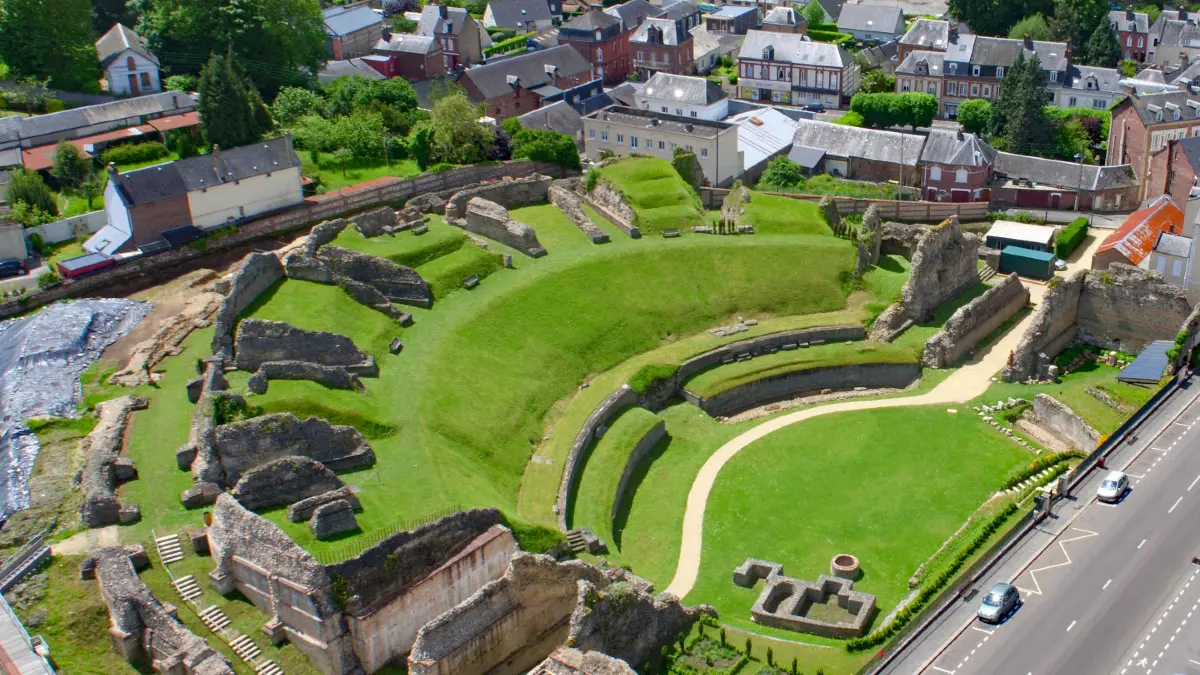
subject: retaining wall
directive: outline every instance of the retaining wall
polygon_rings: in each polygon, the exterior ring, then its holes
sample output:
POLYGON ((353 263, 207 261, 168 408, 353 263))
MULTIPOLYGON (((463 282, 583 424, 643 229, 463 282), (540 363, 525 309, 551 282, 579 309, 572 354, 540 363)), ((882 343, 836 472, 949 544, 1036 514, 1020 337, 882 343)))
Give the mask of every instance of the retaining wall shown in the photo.
POLYGON ((618 515, 624 500, 629 483, 642 459, 667 436, 664 421, 660 419, 638 442, 633 449, 628 458, 616 492, 611 515, 611 530, 615 539, 617 535, 617 523, 618 515))
POLYGON ((748 383, 703 400, 685 389, 684 394, 688 401, 699 407, 711 416, 727 416, 767 403, 825 389, 845 390, 860 386, 868 388, 906 388, 920 377, 920 365, 915 364, 867 364, 823 367, 783 374, 748 383))
POLYGON ((607 427, 608 422, 620 411, 637 403, 637 393, 627 385, 623 386, 610 394, 594 409, 578 432, 566 459, 557 499, 557 510, 560 529, 566 533, 568 526, 568 511, 569 497, 577 487, 579 475, 596 441, 607 427))
POLYGON ((789 330, 731 343, 688 359, 681 364, 677 374, 677 381, 683 383, 699 372, 722 364, 729 357, 737 357, 744 354, 755 356, 774 353, 785 345, 818 342, 826 343, 863 340, 867 336, 863 325, 840 325, 805 329, 789 330))
POLYGON ((72 240, 95 233, 107 223, 107 213, 103 210, 98 210, 33 227, 25 228, 24 233, 27 239, 34 234, 40 235, 44 243, 57 243, 72 240))
POLYGON ((1034 400, 1032 408, 1033 416, 1038 423, 1065 441, 1074 448, 1090 453, 1095 450, 1100 440, 1100 433, 1085 421, 1069 407, 1051 396, 1039 393, 1034 400))
POLYGON ((641 238, 640 229, 634 224, 636 215, 631 206, 626 202, 622 193, 608 182, 601 180, 593 187, 592 191, 584 195, 585 202, 633 239, 641 238))
MULTIPOLYGON (((872 205, 878 205, 880 218, 921 222, 937 222, 953 216, 958 216, 960 220, 967 221, 985 220, 989 206, 986 202, 962 203, 883 200, 833 196, 841 215, 864 213, 872 205)), ((728 190, 724 188, 700 187, 698 192, 706 208, 711 209, 719 208, 728 190)), ((812 195, 772 192, 764 192, 768 194, 819 203, 825 195, 812 195)))
POLYGON ((1023 308, 1029 302, 1029 291, 1025 288, 1016 274, 1012 274, 986 292, 955 311, 940 331, 926 341, 920 363, 928 367, 943 368, 952 365, 969 352, 971 348, 1023 308))

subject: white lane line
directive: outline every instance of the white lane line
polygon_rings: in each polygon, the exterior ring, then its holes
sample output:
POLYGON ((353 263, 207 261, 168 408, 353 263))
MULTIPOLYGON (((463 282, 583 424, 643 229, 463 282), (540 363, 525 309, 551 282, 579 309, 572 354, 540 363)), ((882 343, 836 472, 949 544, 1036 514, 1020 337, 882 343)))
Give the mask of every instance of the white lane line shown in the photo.
POLYGON ((1198 475, 1192 482, 1188 487, 1188 491, 1190 491, 1195 487, 1198 482, 1200 482, 1200 475, 1198 475))
POLYGON ((1077 622, 1077 620, 1073 620, 1066 630, 1068 632, 1070 632, 1077 622))
POLYGON ((1182 497, 1181 495, 1169 510, 1168 509, 1168 514, 1171 514, 1180 503, 1182 501, 1182 497))
POLYGON ((1194 659, 1189 659, 1189 662, 1196 665, 1200 666, 1200 661, 1192 660, 1194 659))
POLYGON ((1143 539, 1139 544, 1137 547, 1137 548, 1139 551, 1146 542, 1146 539, 1143 539))
POLYGON ((1102 590, 1106 590, 1111 583, 1113 579, 1110 579, 1103 585, 1102 590))
POLYGON ((932 666, 933 669, 951 675, 955 675, 953 674, 957 671, 953 670, 947 670, 943 668, 936 666, 932 666))
POLYGON ((994 633, 994 628, 993 630, 989 630, 981 628, 977 626, 972 626, 973 629, 986 634, 990 636, 994 633))

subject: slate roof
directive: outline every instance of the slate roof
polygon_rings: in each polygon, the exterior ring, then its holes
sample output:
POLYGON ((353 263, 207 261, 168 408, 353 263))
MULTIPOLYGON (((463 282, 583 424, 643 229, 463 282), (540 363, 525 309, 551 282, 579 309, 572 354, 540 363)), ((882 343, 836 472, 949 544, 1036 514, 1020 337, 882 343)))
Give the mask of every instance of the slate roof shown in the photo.
POLYGON ((664 2, 661 6, 662 13, 657 18, 679 20, 694 14, 699 14, 699 9, 686 0, 678 0, 674 2, 664 2))
POLYGON ((130 50, 159 65, 159 60, 145 45, 144 41, 135 31, 118 22, 95 43, 101 67, 106 69, 124 50, 130 50))
POLYGON ((526 89, 534 89, 554 82, 549 70, 557 66, 557 77, 564 78, 591 72, 591 64, 570 45, 561 45, 547 49, 529 52, 517 56, 470 68, 463 73, 462 77, 470 81, 486 100, 510 93, 514 90, 507 79, 514 76, 518 79, 520 86, 526 89))
POLYGON ((830 17, 832 17, 834 24, 838 21, 840 14, 843 9, 846 0, 816 0, 830 17))
POLYGON ((1077 163, 1016 154, 997 151, 994 166, 995 172, 1012 180, 1025 179, 1039 185, 1060 187, 1064 189, 1097 191, 1133 185, 1137 182, 1129 165, 1099 167, 1095 165, 1081 165, 1077 163))
POLYGON ((1164 73, 1158 68, 1151 66, 1149 66, 1135 74, 1135 79, 1159 83, 1165 83, 1164 73))
POLYGON ((1082 91, 1095 91, 1112 94, 1119 93, 1123 90, 1120 83, 1122 76, 1117 69, 1088 66, 1081 66, 1073 65, 1069 68, 1066 82, 1063 88, 1082 91), (1095 87, 1089 87, 1089 81, 1094 81, 1095 87))
POLYGON ((938 50, 946 50, 950 44, 949 33, 949 22, 945 21, 925 18, 918 18, 900 39, 900 44, 938 50))
POLYGON ((388 38, 379 40, 375 46, 375 50, 397 53, 428 54, 441 50, 441 44, 437 37, 402 33, 394 33, 388 38))
POLYGON ((625 82, 604 92, 612 99, 614 103, 627 107, 637 107, 636 101, 641 95, 641 91, 645 83, 625 82))
POLYGON ((466 9, 441 5, 428 4, 423 8, 416 32, 419 35, 440 35, 446 33, 445 26, 446 22, 453 22, 449 34, 456 35, 461 33, 465 24, 472 19, 466 9), (443 8, 448 16, 442 17, 440 13, 443 8))
POLYGON ((723 18, 735 18, 755 12, 757 7, 751 6, 743 6, 726 4, 718 7, 716 11, 708 13, 707 16, 723 18))
POLYGON ((1194 60, 1187 67, 1179 69, 1170 74, 1171 83, 1185 87, 1190 84, 1196 83, 1200 78, 1200 60, 1194 60))
POLYGON ((795 26, 802 22, 806 24, 807 22, 800 13, 791 7, 781 6, 772 9, 767 13, 763 20, 763 24, 769 24, 785 26, 795 26))
POLYGON ((360 76, 368 79, 377 80, 386 79, 384 75, 360 58, 327 62, 324 69, 318 73, 318 80, 323 84, 345 76, 360 76))
POLYGON ((552 104, 527 113, 518 117, 523 128, 549 130, 564 134, 576 140, 583 127, 582 116, 570 105, 564 101, 559 101, 552 104))
POLYGON ((553 16, 546 0, 492 0, 487 4, 492 14, 492 19, 497 26, 509 28, 527 24, 531 22, 552 20, 553 16))
POLYGON ((629 0, 629 1, 606 9, 605 12, 620 19, 623 24, 623 30, 631 30, 642 23, 645 18, 662 16, 663 12, 661 8, 650 3, 645 0, 629 0))
POLYGON ((1125 10, 1111 10, 1109 13, 1109 20, 1114 26, 1117 31, 1124 32, 1129 32, 1148 33, 1150 26, 1147 13, 1137 12, 1128 12, 1125 10))
POLYGON ((829 156, 846 157, 914 166, 918 163, 925 137, 917 135, 847 126, 812 120, 800 119, 797 123, 793 144, 824 150, 829 156))
POLYGON ((884 43, 864 48, 860 53, 864 55, 867 70, 877 67, 881 68, 889 75, 893 75, 896 67, 895 59, 898 55, 899 47, 899 41, 894 39, 884 43))
POLYGON ((195 109, 195 103, 189 95, 178 92, 161 92, 155 94, 118 100, 106 103, 30 117, 20 117, 16 116, 0 118, 0 142, 43 136, 131 118, 177 114, 195 109))
POLYGON ((848 30, 895 33, 898 27, 902 28, 904 24, 902 11, 900 7, 896 6, 851 3, 843 6, 837 20, 837 26, 842 33, 848 30))
POLYGON ((648 35, 651 28, 656 28, 662 31, 662 45, 677 46, 691 38, 690 33, 684 31, 681 24, 672 19, 660 18, 648 18, 642 22, 629 38, 631 43, 650 43, 648 35))
POLYGON ((769 46, 774 48, 774 61, 814 66, 823 66, 843 68, 854 63, 854 57, 839 46, 826 43, 812 42, 804 35, 752 30, 747 32, 738 58, 762 59, 764 49, 769 46))
POLYGON ((1154 247, 1154 251, 1162 254, 1185 258, 1190 257, 1192 239, 1188 237, 1165 232, 1159 235, 1158 241, 1154 247))
POLYGON ((1133 265, 1137 266, 1150 254, 1162 233, 1182 233, 1184 214, 1170 199, 1167 195, 1162 195, 1145 207, 1130 214, 1119 228, 1106 237, 1097 250, 1096 255, 1108 251, 1115 251, 1125 258, 1133 265))
POLYGON ((214 154, 203 155, 116 175, 117 188, 126 204, 130 206, 152 203, 236 180, 242 180, 287 168, 299 166, 299 160, 293 149, 290 136, 286 135, 268 141, 221 151, 219 161, 214 154))
POLYGON ((619 106, 613 106, 590 114, 584 118, 600 121, 607 121, 640 128, 665 130, 674 133, 684 133, 703 138, 717 138, 723 131, 734 128, 730 123, 698 119, 619 106))
POLYGON ((792 145, 797 121, 774 108, 769 107, 748 111, 729 117, 725 121, 738 126, 738 150, 743 153, 743 169, 749 169, 755 166, 792 145))
POLYGON ((1194 172, 1200 175, 1200 137, 1193 136, 1175 141, 1178 148, 1192 167, 1194 172))
POLYGON ((978 36, 974 36, 973 43, 968 62, 973 65, 983 65, 1008 67, 1014 62, 1019 54, 1024 53, 1027 58, 1036 53, 1044 70, 1065 70, 1069 61, 1066 52, 1066 43, 1032 41, 1033 49, 1027 49, 1023 40, 978 36))
POLYGON ((572 18, 563 24, 562 28, 583 31, 593 31, 610 27, 621 23, 621 18, 605 11, 597 5, 593 5, 588 11, 572 18))
POLYGON ((642 91, 643 97, 701 106, 706 106, 727 98, 726 93, 717 85, 703 77, 685 76, 659 72, 649 79, 642 91))
POLYGON ((334 36, 346 36, 358 31, 382 25, 384 21, 382 16, 365 4, 348 8, 340 6, 334 6, 323 10, 325 28, 327 33, 334 36))
POLYGON ((943 76, 943 71, 945 54, 941 52, 918 50, 912 50, 896 70, 897 73, 906 74, 918 74, 917 65, 924 60, 927 66, 927 75, 938 77, 943 76))
MULTIPOLYGON (((1159 49, 1175 47, 1196 48, 1200 47, 1200 27, 1193 21, 1168 20, 1164 22, 1159 38, 1159 49)), ((1168 52, 1163 52, 1170 56, 1177 56, 1168 52)))
POLYGON ((997 151, 974 135, 946 129, 932 128, 929 133, 920 156, 922 162, 959 166, 989 166, 994 162, 997 151))
POLYGON ((1144 123, 1148 125, 1174 122, 1174 109, 1179 111, 1180 121, 1187 120, 1200 119, 1200 94, 1193 94, 1185 90, 1183 91, 1171 91, 1131 96, 1127 100, 1135 109, 1144 123), (1157 119, 1160 112, 1163 119, 1157 119))

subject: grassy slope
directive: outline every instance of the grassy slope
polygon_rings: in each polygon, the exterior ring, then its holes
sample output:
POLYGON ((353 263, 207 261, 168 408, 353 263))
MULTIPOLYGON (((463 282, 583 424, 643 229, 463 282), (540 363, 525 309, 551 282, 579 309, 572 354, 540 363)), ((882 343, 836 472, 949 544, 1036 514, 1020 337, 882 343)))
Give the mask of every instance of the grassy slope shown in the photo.
POLYGON ((461 229, 445 224, 443 218, 431 213, 428 232, 422 235, 415 235, 410 232, 400 233, 393 237, 381 236, 368 239, 364 237, 354 227, 348 227, 331 243, 337 246, 386 258, 400 265, 412 267, 416 267, 461 248, 466 242, 466 237, 461 229))
POLYGON ((435 300, 443 299, 450 293, 463 289, 463 281, 471 275, 476 275, 481 280, 504 268, 501 254, 486 251, 472 244, 419 266, 417 271, 429 284, 435 300))
POLYGON ((596 534, 609 541, 614 539, 610 528, 602 525, 611 522, 612 509, 618 486, 631 452, 646 433, 659 422, 659 416, 643 408, 634 407, 626 410, 613 420, 602 438, 597 442, 588 459, 588 471, 584 474, 576 494, 588 495, 586 499, 574 501, 570 508, 572 519, 599 529, 592 529, 596 534))
POLYGON ((832 231, 821 216, 817 202, 799 200, 753 192, 750 204, 742 218, 745 223, 753 225, 757 234, 819 234, 832 235, 832 231))
POLYGON ((836 553, 852 553, 861 559, 864 572, 855 589, 875 594, 883 616, 907 593, 907 581, 919 565, 998 487, 1008 473, 1029 460, 1031 454, 1006 438, 988 431, 974 415, 949 415, 943 407, 862 411, 815 419, 789 426, 751 445, 729 462, 716 481, 706 512, 704 550, 699 581, 686 601, 713 603, 725 622, 750 628, 749 610, 762 588, 746 589, 732 585, 730 572, 749 556, 783 563, 788 575, 810 580, 828 571, 829 561, 836 553))
POLYGON ((602 176, 617 186, 629 201, 638 217, 637 225, 644 234, 656 234, 667 228, 679 228, 681 232, 689 232, 692 225, 706 225, 706 218, 698 198, 678 174, 670 163, 662 159, 646 157, 635 157, 621 160, 605 166, 601 172, 602 176))
POLYGON ((310 157, 305 153, 302 169, 304 175, 321 180, 323 186, 327 191, 331 191, 388 176, 396 176, 402 178, 408 178, 419 175, 421 171, 414 160, 392 160, 389 166, 380 160, 358 161, 347 162, 344 174, 342 164, 327 155, 322 157, 319 167, 310 163, 310 157))

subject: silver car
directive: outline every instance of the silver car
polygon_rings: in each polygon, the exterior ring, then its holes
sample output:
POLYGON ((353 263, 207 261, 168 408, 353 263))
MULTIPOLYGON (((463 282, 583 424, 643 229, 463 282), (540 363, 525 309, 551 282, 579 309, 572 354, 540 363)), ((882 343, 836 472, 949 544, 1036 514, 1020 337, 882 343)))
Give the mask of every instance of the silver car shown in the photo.
POLYGON ((997 583, 983 599, 977 614, 980 620, 989 623, 999 623, 1021 603, 1019 593, 1015 586, 1005 583, 997 583))
POLYGON ((1111 471, 1103 480, 1098 488, 1097 497, 1102 502, 1114 503, 1120 501, 1130 487, 1128 476, 1124 473, 1120 471, 1111 471))

